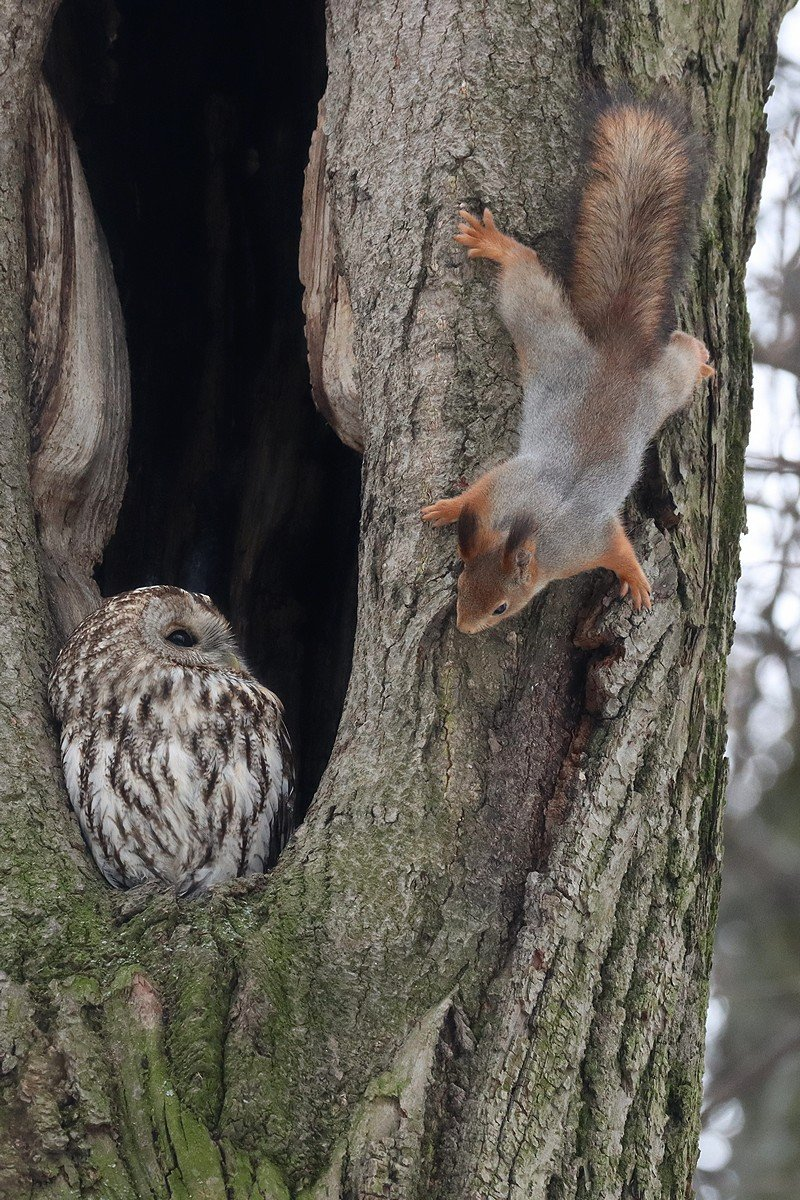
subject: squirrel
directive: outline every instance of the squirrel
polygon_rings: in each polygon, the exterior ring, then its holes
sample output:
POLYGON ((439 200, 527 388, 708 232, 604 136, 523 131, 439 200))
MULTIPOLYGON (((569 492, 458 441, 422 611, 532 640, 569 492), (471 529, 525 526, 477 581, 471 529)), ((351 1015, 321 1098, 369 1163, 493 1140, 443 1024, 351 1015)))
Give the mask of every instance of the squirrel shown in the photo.
POLYGON ((480 632, 517 613, 550 582, 600 567, 616 572, 622 596, 629 595, 635 611, 651 607, 651 588, 618 516, 637 479, 646 446, 668 417, 688 405, 697 381, 715 375, 704 343, 680 330, 664 336, 673 310, 673 292, 683 264, 689 211, 700 185, 697 150, 687 123, 669 101, 608 100, 590 126, 587 141, 588 178, 579 200, 566 290, 542 265, 535 251, 499 231, 488 207, 480 220, 462 208, 456 241, 466 246, 469 258, 487 258, 499 265, 498 310, 516 346, 524 391, 518 455, 488 471, 460 495, 423 507, 421 517, 436 527, 457 523, 458 550, 464 566, 458 580, 457 628, 465 633, 480 632))

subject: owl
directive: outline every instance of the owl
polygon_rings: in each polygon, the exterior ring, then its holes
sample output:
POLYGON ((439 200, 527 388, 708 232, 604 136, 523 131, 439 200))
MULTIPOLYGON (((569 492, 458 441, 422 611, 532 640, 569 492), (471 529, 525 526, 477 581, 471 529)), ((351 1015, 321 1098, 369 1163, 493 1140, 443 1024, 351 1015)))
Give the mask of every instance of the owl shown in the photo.
POLYGON ((113 886, 123 888, 154 880, 173 886, 180 895, 193 895, 234 876, 263 872, 274 864, 293 828, 293 762, 279 700, 253 678, 237 649, 230 626, 208 597, 167 586, 150 586, 109 599, 77 628, 58 656, 48 686, 49 701, 61 728, 61 752, 68 793, 88 846, 101 872, 113 886))

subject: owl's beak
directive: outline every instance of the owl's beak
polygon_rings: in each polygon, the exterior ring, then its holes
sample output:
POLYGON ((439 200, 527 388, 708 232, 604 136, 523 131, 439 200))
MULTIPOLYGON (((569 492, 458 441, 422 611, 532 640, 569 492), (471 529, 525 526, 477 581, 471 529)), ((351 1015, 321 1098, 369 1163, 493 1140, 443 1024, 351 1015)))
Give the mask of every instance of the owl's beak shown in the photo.
POLYGON ((230 669, 237 672, 241 672, 242 668, 239 660, 233 653, 226 653, 225 657, 226 663, 230 669))

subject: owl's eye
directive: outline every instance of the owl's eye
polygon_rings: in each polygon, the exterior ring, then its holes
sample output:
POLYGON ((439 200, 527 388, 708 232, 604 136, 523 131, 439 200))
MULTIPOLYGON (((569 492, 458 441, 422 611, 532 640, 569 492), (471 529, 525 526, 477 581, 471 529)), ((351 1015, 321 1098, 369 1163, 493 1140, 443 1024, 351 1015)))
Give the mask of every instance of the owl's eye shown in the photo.
POLYGON ((174 630, 166 636, 166 640, 175 645, 181 647, 188 648, 197 644, 197 639, 185 629, 179 628, 174 630))
POLYGON ((493 615, 501 615, 506 612, 508 606, 508 602, 502 602, 498 607, 493 610, 493 615))

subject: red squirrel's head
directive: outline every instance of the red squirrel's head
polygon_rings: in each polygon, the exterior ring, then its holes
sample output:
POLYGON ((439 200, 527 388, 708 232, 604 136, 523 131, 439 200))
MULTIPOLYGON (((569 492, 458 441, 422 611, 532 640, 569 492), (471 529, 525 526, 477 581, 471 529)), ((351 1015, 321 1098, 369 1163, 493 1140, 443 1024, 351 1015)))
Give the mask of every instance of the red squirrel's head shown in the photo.
POLYGON ((537 571, 532 519, 522 513, 514 519, 507 535, 495 530, 488 530, 480 524, 477 513, 465 506, 458 520, 458 539, 459 553, 464 565, 458 580, 457 613, 457 627, 461 632, 474 633, 490 627, 520 611, 529 601, 537 589, 537 571))

